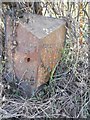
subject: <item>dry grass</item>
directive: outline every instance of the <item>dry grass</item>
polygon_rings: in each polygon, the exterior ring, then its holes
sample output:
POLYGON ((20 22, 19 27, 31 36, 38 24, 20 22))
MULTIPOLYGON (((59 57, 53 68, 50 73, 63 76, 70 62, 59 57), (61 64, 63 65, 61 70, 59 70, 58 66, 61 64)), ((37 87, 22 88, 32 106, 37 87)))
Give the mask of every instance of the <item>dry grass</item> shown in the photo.
POLYGON ((11 86, 6 84, 6 85, 4 83, 2 84, 3 81, 0 82, 0 118, 10 118, 15 117, 17 118, 21 116, 21 120, 23 118, 44 118, 42 117, 51 118, 61 117, 72 118, 70 117, 77 118, 85 118, 90 117, 90 84, 89 75, 88 54, 89 50, 88 43, 88 39, 89 37, 87 33, 88 33, 88 12, 87 12, 89 3, 82 3, 83 5, 81 10, 83 15, 82 17, 79 13, 80 11, 80 4, 78 3, 72 4, 72 7, 68 6, 68 4, 64 3, 57 4, 56 6, 51 4, 52 3, 47 2, 47 4, 45 3, 43 4, 47 6, 46 12, 47 10, 48 14, 46 15, 51 15, 55 17, 64 17, 67 22, 68 22, 69 26, 67 29, 67 32, 65 46, 64 50, 62 52, 62 58, 58 64, 53 75, 50 80, 49 83, 40 88, 32 98, 28 99, 26 99, 18 95, 17 90, 18 89, 13 89, 13 90, 12 94, 8 94, 5 89, 6 86, 8 90, 11 86), (83 26, 81 29, 80 25, 80 18, 84 20, 83 22, 83 26), (83 39, 81 42, 80 35, 81 37, 80 31, 81 30, 83 31, 83 39), (3 90, 4 92, 3 97, 2 94, 3 90), (55 8, 52 7, 55 6, 55 8))

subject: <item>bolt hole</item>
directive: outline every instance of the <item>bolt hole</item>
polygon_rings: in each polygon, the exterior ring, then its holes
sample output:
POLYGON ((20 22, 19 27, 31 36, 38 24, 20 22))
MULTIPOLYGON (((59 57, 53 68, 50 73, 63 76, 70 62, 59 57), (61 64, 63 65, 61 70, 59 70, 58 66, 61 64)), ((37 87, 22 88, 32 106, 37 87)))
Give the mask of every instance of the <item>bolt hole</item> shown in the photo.
POLYGON ((27 58, 27 62, 30 62, 30 58, 27 58))

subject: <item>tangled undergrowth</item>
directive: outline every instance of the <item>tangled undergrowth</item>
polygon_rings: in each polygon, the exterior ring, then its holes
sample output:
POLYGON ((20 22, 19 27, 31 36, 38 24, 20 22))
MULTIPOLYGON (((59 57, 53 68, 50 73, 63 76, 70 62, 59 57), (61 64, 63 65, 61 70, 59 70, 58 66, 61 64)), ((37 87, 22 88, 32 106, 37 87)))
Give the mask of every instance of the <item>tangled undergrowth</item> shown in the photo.
MULTIPOLYGON (((17 93, 17 89, 13 87, 13 88, 10 85, 5 85, 2 80, 1 82, 0 80, 0 118, 18 118, 22 120, 22 118, 58 118, 56 117, 65 118, 90 118, 90 86, 89 69, 88 58, 89 50, 88 41, 89 37, 88 32, 88 21, 89 19, 87 9, 88 11, 87 5, 88 7, 89 3, 72 3, 65 3, 61 2, 57 4, 49 2, 43 3, 46 8, 46 12, 48 12, 48 15, 56 17, 62 17, 67 21, 68 25, 68 27, 66 26, 67 30, 65 46, 62 52, 62 58, 55 67, 55 70, 52 71, 51 77, 49 81, 49 83, 43 85, 43 87, 39 88, 39 89, 33 97, 29 99, 26 99, 21 96, 17 93), (6 91, 5 92, 5 88, 6 86, 8 90, 11 87, 12 93, 13 94, 8 94, 6 89, 6 91), (3 94, 2 96, 3 90, 5 94, 3 94)), ((1 74, 3 74, 2 71, 4 70, 1 70, 1 74)), ((0 69, 2 69, 1 66, 0 69)))

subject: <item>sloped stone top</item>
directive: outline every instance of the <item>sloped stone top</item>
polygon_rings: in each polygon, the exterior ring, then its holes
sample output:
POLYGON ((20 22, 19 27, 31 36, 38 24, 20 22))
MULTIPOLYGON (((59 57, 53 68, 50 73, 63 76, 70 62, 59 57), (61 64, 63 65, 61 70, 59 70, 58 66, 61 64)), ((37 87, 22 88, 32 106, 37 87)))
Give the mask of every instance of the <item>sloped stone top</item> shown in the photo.
POLYGON ((56 29, 65 24, 65 21, 63 19, 59 19, 55 18, 47 17, 39 15, 33 14, 29 13, 31 14, 24 14, 24 17, 22 18, 20 18, 20 24, 22 24, 25 28, 25 25, 27 30, 28 28, 28 32, 29 31, 38 38, 40 39, 45 37, 56 29))

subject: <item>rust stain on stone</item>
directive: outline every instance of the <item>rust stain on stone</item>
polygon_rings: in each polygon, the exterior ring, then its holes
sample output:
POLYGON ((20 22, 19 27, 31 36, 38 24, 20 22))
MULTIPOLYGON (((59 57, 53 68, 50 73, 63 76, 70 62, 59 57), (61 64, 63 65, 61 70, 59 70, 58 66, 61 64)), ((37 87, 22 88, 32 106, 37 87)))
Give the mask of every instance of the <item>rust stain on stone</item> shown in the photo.
MULTIPOLYGON (((38 15, 29 14, 27 15, 25 15, 25 17, 19 21, 19 25, 16 30, 17 33, 16 40, 18 44, 15 50, 14 58, 14 67, 16 75, 19 79, 24 78, 22 79, 26 79, 30 81, 33 77, 34 84, 32 85, 36 88, 46 82, 47 82, 49 77, 50 77, 50 73, 53 69, 54 68, 56 63, 60 60, 61 55, 61 51, 64 45, 65 35, 66 31, 65 24, 66 24, 63 19, 58 19, 50 18, 38 15), (28 16, 29 20, 28 24, 25 22, 27 17, 28 16)), ((9 62, 11 63, 12 60, 11 55, 11 47, 10 49, 11 44, 10 43, 12 38, 10 34, 11 30, 10 29, 10 19, 8 16, 7 21, 8 25, 7 23, 8 42, 8 50, 9 62)))

